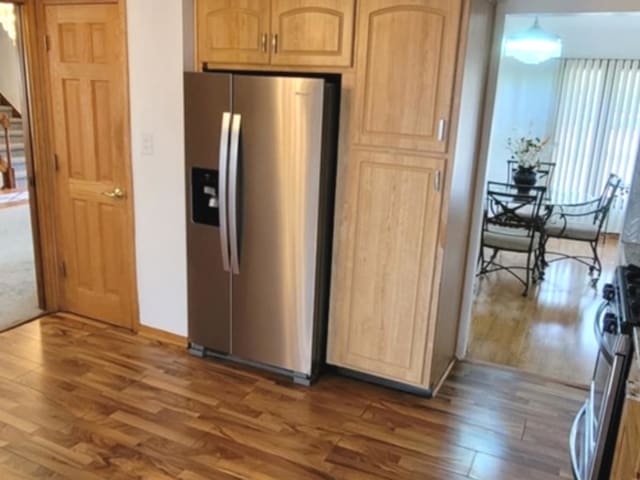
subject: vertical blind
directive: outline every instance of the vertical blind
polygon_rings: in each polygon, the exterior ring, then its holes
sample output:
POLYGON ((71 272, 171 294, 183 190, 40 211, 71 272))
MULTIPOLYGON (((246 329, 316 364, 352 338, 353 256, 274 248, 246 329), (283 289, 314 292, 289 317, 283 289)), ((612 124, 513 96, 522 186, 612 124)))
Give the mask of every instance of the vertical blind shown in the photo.
MULTIPOLYGON (((610 173, 615 173, 621 177, 624 189, 630 185, 640 142, 640 60, 582 59, 564 59, 562 66, 554 137, 553 161, 557 164, 551 183, 554 199, 561 203, 574 203, 592 199, 599 196, 610 173)), ((610 214, 607 231, 620 233, 627 197, 619 192, 610 214)))

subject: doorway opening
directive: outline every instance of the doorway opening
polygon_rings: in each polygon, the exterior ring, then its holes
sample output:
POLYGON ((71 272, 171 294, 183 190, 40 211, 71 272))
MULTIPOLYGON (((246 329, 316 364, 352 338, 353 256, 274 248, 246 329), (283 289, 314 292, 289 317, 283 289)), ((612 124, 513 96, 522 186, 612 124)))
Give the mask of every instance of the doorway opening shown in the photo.
POLYGON ((0 332, 43 314, 41 289, 34 193, 29 181, 32 169, 26 87, 25 61, 22 37, 20 5, 0 1, 0 57, 2 64, 0 71, 0 332))
POLYGON ((588 385, 598 348, 592 325, 601 301, 601 287, 610 280, 620 257, 619 241, 625 225, 629 189, 637 182, 636 163, 640 141, 640 47, 631 40, 640 33, 637 12, 575 14, 506 14, 501 41, 525 31, 537 22, 543 30, 563 39, 563 54, 558 58, 529 63, 501 54, 497 70, 497 82, 487 152, 486 176, 476 200, 483 203, 482 218, 476 219, 481 232, 469 249, 478 261, 475 267, 470 326, 463 351, 469 360, 497 364, 534 373, 573 385, 588 385), (522 176, 528 170, 533 171, 531 183, 522 176))

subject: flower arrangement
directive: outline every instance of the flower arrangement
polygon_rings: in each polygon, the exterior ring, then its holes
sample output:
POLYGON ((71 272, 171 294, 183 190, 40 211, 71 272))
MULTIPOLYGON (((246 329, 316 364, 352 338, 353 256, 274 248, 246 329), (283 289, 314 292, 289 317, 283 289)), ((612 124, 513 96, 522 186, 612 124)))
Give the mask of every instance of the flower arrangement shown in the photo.
POLYGON ((511 160, 514 160, 518 162, 518 168, 528 170, 536 170, 539 165, 539 155, 545 146, 549 142, 549 138, 542 140, 538 137, 522 137, 515 139, 509 137, 507 140, 507 146, 511 153, 511 160))

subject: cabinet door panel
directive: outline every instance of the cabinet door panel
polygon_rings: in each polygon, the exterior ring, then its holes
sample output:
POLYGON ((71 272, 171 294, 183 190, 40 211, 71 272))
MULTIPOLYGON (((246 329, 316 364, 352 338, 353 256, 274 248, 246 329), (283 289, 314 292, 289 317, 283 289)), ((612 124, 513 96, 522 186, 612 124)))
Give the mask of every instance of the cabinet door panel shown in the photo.
POLYGON ((199 0, 197 14, 199 59, 204 62, 260 64, 269 64, 269 57, 268 39, 270 16, 270 0, 199 0))
POLYGON ((437 249, 440 216, 441 194, 435 190, 436 176, 442 167, 443 161, 422 157, 356 150, 352 152, 346 188, 349 193, 346 217, 342 227, 348 230, 345 238, 338 242, 336 254, 342 265, 334 265, 330 335, 329 362, 400 381, 421 384, 424 370, 437 249))
POLYGON ((640 453, 637 446, 640 445, 640 402, 629 397, 625 401, 625 403, 619 429, 615 452, 612 474, 610 478, 623 480, 640 478, 640 453))
POLYGON ((359 18, 359 42, 357 64, 359 90, 357 114, 359 128, 357 138, 357 143, 435 152, 446 152, 446 129, 450 116, 454 82, 458 32, 460 20, 460 0, 370 0, 363 2, 359 18))
POLYGON ((273 46, 271 62, 275 65, 343 66, 351 65, 352 55, 354 16, 354 0, 272 0, 272 34, 278 36, 273 46))

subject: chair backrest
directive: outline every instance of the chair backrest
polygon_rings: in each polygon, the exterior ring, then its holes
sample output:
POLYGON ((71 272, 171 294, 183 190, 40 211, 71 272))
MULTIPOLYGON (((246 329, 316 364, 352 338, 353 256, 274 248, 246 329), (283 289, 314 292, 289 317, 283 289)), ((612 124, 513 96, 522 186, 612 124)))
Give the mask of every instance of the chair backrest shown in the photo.
POLYGON ((540 214, 543 197, 546 191, 546 187, 531 187, 525 194, 520 186, 497 182, 488 182, 485 210, 484 231, 491 231, 495 227, 516 229, 523 235, 532 236, 540 229, 541 218, 540 214))
POLYGON ((539 162, 538 174, 539 178, 541 184, 548 188, 550 187, 552 179, 556 164, 555 162, 539 162))
POLYGON ((611 173, 606 182, 599 200, 597 210, 594 216, 594 224, 597 224, 600 231, 607 218, 613 202, 621 186, 622 180, 618 175, 611 173))

